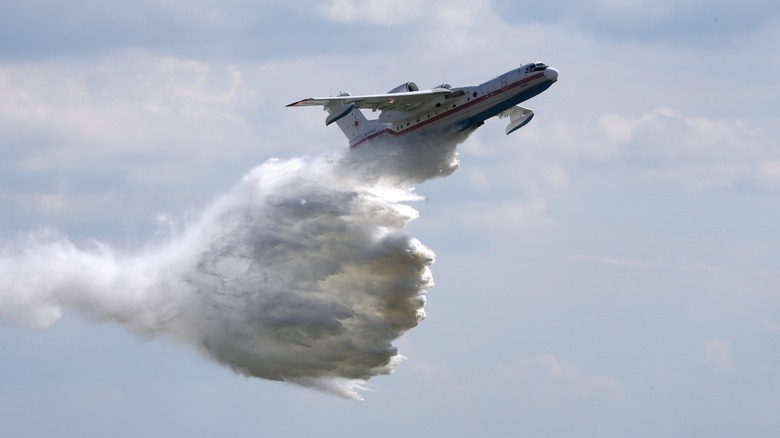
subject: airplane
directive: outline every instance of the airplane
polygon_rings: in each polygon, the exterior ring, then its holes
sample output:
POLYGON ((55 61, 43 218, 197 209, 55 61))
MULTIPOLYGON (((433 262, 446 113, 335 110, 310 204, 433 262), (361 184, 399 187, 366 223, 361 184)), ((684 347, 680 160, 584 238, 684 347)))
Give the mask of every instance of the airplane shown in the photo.
POLYGON ((406 82, 383 94, 351 96, 348 92, 335 97, 307 98, 290 104, 285 107, 322 106, 327 113, 326 126, 336 123, 348 139, 351 149, 369 143, 403 140, 410 143, 446 135, 469 135, 489 118, 496 116, 509 117, 510 121, 505 130, 507 135, 526 125, 534 116, 533 110, 517 105, 547 90, 558 78, 558 70, 540 62, 533 62, 507 72, 480 85, 454 88, 445 83, 428 90, 422 90, 413 82, 406 82), (369 120, 360 109, 380 111, 378 118, 369 120))

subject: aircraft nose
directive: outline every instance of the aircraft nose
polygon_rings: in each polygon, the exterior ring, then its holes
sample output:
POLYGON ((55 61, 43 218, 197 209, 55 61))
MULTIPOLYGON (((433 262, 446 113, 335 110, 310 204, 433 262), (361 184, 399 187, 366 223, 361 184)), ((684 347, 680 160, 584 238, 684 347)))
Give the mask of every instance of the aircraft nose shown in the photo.
POLYGON ((558 75, 558 71, 555 69, 551 67, 547 67, 544 71, 544 76, 550 80, 554 82, 557 81, 558 75))

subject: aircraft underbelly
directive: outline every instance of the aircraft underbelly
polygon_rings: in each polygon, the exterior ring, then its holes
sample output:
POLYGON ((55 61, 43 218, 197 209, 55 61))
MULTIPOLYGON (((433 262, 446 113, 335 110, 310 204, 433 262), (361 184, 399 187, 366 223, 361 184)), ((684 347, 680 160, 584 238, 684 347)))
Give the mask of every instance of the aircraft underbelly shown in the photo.
MULTIPOLYGON (((483 124, 486 120, 499 114, 541 93, 550 87, 555 82, 547 80, 543 80, 534 85, 530 85, 521 92, 509 91, 496 91, 471 102, 463 103, 456 108, 444 114, 420 116, 415 120, 410 120, 412 127, 405 129, 397 130, 390 126, 377 132, 369 133, 359 139, 352 139, 349 144, 353 147, 370 142, 389 142, 402 141, 408 143, 427 141, 438 136, 455 135, 463 135, 458 133, 464 133, 468 135, 483 124), (505 93, 511 96, 506 97, 505 93)), ((512 89, 513 85, 507 88, 512 89)))
POLYGON ((532 87, 510 98, 488 107, 468 117, 468 120, 473 124, 482 123, 486 120, 499 114, 525 101, 534 97, 549 88, 554 83, 549 81, 544 82, 532 87))

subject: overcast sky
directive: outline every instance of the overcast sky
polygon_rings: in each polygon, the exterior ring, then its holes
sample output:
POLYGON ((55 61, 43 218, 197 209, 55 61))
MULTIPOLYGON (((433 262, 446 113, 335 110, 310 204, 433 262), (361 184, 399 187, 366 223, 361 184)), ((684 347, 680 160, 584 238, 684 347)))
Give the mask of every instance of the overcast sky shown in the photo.
POLYGON ((505 137, 505 120, 491 119, 460 147, 460 168, 453 175, 421 184, 415 191, 427 199, 412 204, 421 214, 406 230, 436 253, 426 319, 394 343, 407 358, 391 375, 369 379, 362 403, 287 384, 243 377, 168 338, 140 339, 114 323, 95 323, 68 309, 55 325, 41 331, 3 321, 0 332, 0 431, 7 436, 248 436, 670 436, 774 436, 780 428, 780 111, 780 4, 774 2, 611 0, 524 2, 496 0, 296 1, 41 1, 4 1, 0 7, 0 236, 7 242, 38 228, 54 229, 81 246, 95 239, 129 255, 171 237, 255 166, 269 159, 321 155, 348 147, 339 129, 325 126, 322 110, 283 106, 310 96, 381 93, 411 79, 423 88, 439 84, 476 85, 529 61, 542 61, 560 70, 558 83, 525 104, 537 114, 528 126, 505 137))

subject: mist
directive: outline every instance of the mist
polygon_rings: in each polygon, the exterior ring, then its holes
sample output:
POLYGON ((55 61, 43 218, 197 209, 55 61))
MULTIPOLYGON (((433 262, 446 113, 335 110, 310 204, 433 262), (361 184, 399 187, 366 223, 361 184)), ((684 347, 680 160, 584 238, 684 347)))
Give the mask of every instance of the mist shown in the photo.
POLYGON ((389 373, 404 358, 392 342, 425 319, 426 292, 434 285, 430 269, 435 253, 403 230, 419 214, 409 204, 420 199, 414 190, 415 184, 452 173, 458 166, 454 142, 370 147, 336 154, 288 159, 271 159, 249 171, 235 187, 217 199, 179 235, 134 254, 122 254, 100 241, 81 248, 55 230, 30 230, 4 246, 0 255, 0 318, 30 327, 47 328, 58 322, 65 308, 73 308, 92 321, 115 321, 141 337, 161 336, 190 345, 210 358, 242 375, 299 384, 347 398, 360 399, 367 379, 389 373))

